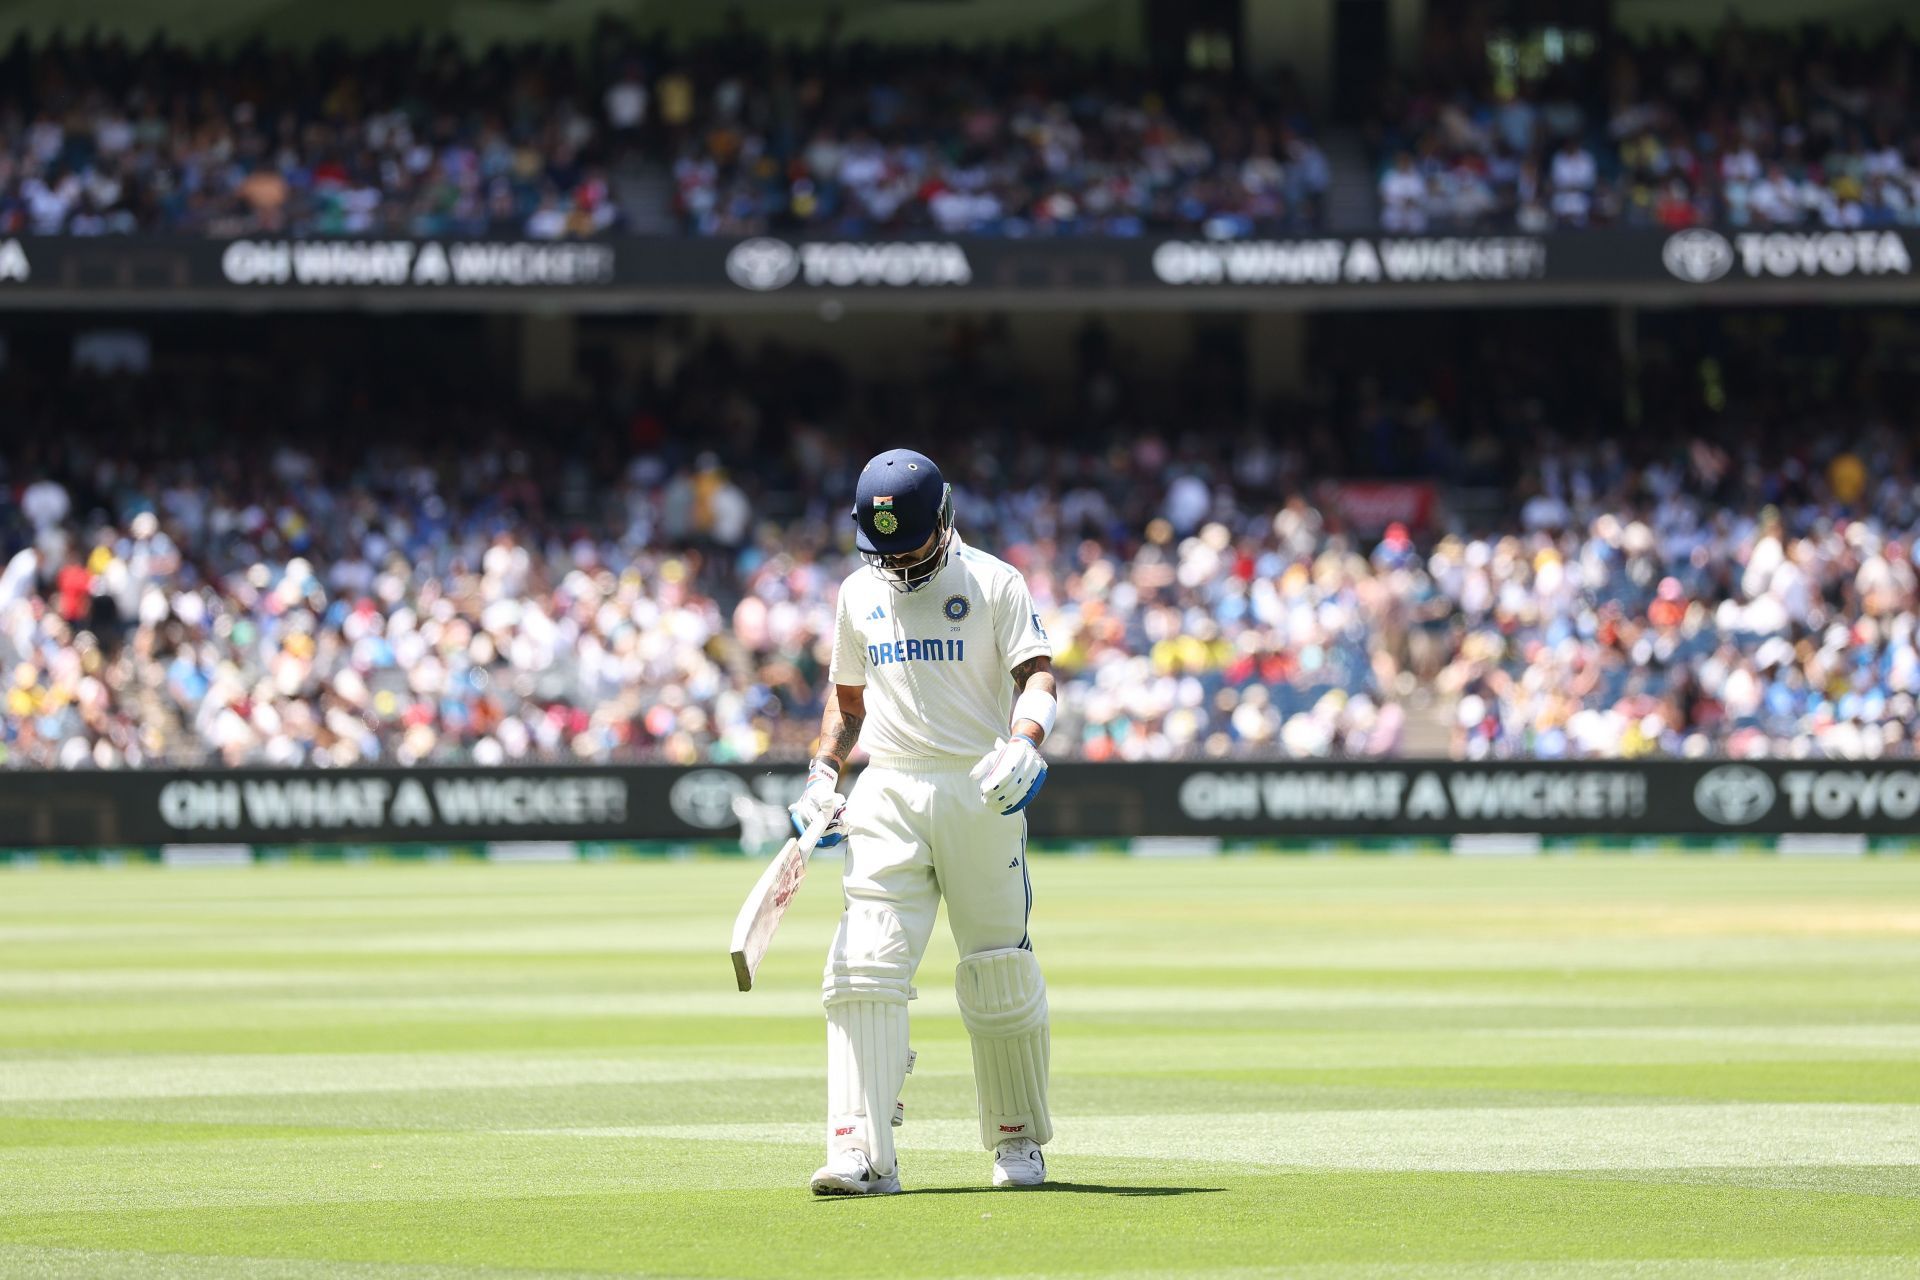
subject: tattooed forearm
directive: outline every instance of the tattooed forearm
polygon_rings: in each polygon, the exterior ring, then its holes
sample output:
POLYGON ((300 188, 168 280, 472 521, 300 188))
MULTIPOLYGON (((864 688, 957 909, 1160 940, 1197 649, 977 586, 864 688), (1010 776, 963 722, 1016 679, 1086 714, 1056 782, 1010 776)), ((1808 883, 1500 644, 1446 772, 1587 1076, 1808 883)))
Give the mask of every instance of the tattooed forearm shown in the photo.
POLYGON ((842 765, 858 740, 864 717, 845 713, 837 707, 831 707, 822 722, 820 755, 838 766, 842 765))
POLYGON ((1050 668, 1051 659, 1044 656, 1037 656, 1015 666, 1011 671, 1017 693, 1025 691, 1033 677, 1037 675, 1045 675, 1045 680, 1037 687, 1048 692, 1053 692, 1054 684, 1050 668))
POLYGON ((842 767, 858 740, 865 717, 863 693, 849 697, 844 686, 836 686, 835 692, 829 695, 823 716, 817 753, 817 757, 828 761, 836 768, 842 767))

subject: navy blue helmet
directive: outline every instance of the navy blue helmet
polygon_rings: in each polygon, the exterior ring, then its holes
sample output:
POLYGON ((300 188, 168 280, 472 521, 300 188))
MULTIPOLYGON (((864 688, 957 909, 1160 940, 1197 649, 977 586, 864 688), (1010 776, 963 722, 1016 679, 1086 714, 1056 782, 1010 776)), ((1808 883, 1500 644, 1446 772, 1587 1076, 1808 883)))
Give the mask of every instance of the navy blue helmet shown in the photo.
POLYGON ((851 514, 856 524, 856 545, 866 561, 882 574, 897 591, 912 591, 929 581, 944 563, 950 543, 953 518, 951 489, 932 460, 913 450, 893 449, 874 456, 862 469, 856 485, 856 502, 851 514))

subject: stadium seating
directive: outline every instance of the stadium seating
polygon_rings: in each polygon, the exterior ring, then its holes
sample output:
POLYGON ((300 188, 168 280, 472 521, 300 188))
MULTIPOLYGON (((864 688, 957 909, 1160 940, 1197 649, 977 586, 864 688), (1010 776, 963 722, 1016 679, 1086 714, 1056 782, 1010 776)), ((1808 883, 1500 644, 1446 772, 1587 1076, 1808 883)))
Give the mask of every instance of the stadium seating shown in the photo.
MULTIPOLYGON (((779 45, 738 32, 680 47, 606 19, 584 48, 533 43, 472 54, 450 40, 288 52, 256 43, 223 53, 97 37, 14 43, 0 62, 0 234, 99 234, 170 230, 204 234, 589 236, 614 231, 708 235, 1196 235, 1225 239, 1321 229, 1334 175, 1315 118, 1290 75, 1161 70, 1046 44, 990 48, 779 45)), ((1920 122, 1902 70, 1916 57, 1912 36, 1896 30, 1864 42, 1823 29, 1757 30, 1733 21, 1710 37, 1619 38, 1589 59, 1535 79, 1496 78, 1484 47, 1470 43, 1390 82, 1372 128, 1381 227, 1400 232, 1605 226, 1868 227, 1920 224, 1920 122)))
POLYGON ((884 51, 855 44, 783 49, 742 35, 677 49, 606 20, 585 52, 535 43, 471 56, 450 40, 391 43, 368 51, 329 45, 295 54, 256 43, 225 53, 92 37, 30 45, 20 36, 0 62, 0 234, 79 235, 163 231, 229 236, 266 234, 574 237, 619 230, 733 235, 810 229, 832 234, 1136 235, 1151 227, 1229 237, 1317 226, 1330 174, 1297 93, 1286 79, 1168 75, 1050 47, 884 51))
POLYGON ((745 760, 804 756, 816 729, 836 584, 855 564, 840 502, 864 449, 903 432, 943 441, 963 532, 1023 568, 1057 648, 1064 710, 1049 751, 1091 759, 1392 754, 1403 746, 1411 691, 1430 686, 1452 712, 1450 749, 1463 757, 1786 751, 1841 755, 1910 754, 1920 722, 1920 497, 1911 445, 1869 401, 1849 423, 1813 425, 1764 331, 1746 353, 1711 339, 1739 398, 1719 425, 1660 417, 1628 430, 1559 439, 1530 426, 1541 407, 1496 384, 1525 374, 1527 352, 1482 368, 1489 404, 1519 403, 1499 471, 1466 462, 1472 432, 1436 426, 1433 403, 1361 398, 1325 430, 1302 430, 1292 409, 1248 435, 1169 382, 1128 383, 1111 399, 1097 356, 1083 372, 1089 405, 1064 414, 965 365, 928 375, 918 409, 819 352, 695 343, 660 384, 523 407, 451 361, 393 365, 333 355, 209 381, 195 372, 43 379, 23 365, 4 379, 21 430, 0 477, 0 543, 19 550, 0 578, 5 757, 14 764, 585 759, 745 760), (1504 494, 1480 524, 1383 538, 1301 493, 1304 477, 1371 473, 1397 459, 1504 494))
POLYGON ((1732 20, 1704 42, 1685 35, 1626 40, 1583 76, 1566 67, 1535 81, 1495 84, 1484 51, 1431 60, 1424 73, 1395 83, 1374 131, 1383 219, 1391 229, 1407 231, 1515 228, 1531 231, 1592 226, 1881 227, 1920 225, 1920 122, 1904 70, 1917 55, 1912 35, 1895 26, 1867 41, 1815 27, 1763 31, 1732 20))

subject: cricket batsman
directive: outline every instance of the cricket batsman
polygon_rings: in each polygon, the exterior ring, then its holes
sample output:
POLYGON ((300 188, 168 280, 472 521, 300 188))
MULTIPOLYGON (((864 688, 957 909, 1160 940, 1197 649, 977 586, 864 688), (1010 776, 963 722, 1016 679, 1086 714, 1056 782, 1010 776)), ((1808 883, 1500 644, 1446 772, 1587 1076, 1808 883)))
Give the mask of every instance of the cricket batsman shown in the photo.
POLYGON ((823 982, 828 1048, 827 1162, 810 1180, 815 1195, 891 1194, 901 1189, 894 1142, 898 1101, 910 1063, 907 1002, 943 896, 958 951, 956 998, 971 1041, 983 1146, 994 1155, 993 1186, 1025 1188, 1046 1180, 1042 1147, 1053 1134, 1048 1110, 1049 1030, 1045 985, 1026 930, 1031 903, 1024 810, 1045 782, 1047 766, 1038 749, 1056 719, 1050 645, 1024 581, 1011 565, 963 543, 953 526, 952 490, 930 458, 897 448, 873 457, 859 475, 853 518, 865 567, 847 578, 839 591, 835 643, 819 746, 792 820, 803 830, 823 813, 839 813, 820 846, 845 842, 844 911, 829 952, 823 982), (848 799, 837 792, 840 771, 860 741, 871 758, 848 799))

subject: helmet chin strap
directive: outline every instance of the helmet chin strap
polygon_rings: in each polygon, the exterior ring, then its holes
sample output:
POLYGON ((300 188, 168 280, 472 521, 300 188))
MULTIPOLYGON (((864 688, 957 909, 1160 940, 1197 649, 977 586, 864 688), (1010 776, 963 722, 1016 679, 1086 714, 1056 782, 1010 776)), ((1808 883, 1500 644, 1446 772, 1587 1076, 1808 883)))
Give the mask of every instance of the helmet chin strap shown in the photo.
POLYGON ((950 524, 944 528, 934 549, 923 559, 907 566, 881 565, 876 566, 894 590, 904 593, 915 591, 932 580, 943 565, 950 548, 953 530, 950 524))

